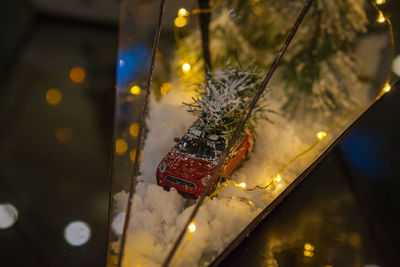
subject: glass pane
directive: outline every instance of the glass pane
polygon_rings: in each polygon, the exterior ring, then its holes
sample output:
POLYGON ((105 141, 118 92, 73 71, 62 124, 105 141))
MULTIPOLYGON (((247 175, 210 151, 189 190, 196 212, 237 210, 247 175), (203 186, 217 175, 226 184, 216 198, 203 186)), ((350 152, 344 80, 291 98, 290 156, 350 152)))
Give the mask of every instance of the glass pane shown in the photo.
MULTIPOLYGON (((297 1, 282 2, 272 1, 215 1, 210 8, 199 11, 195 1, 175 1, 166 5, 159 48, 156 61, 143 151, 139 154, 141 162, 124 251, 123 266, 155 266, 163 264, 194 208, 196 200, 203 191, 244 110, 262 81, 304 4, 297 1), (204 65, 199 15, 212 13, 209 34, 212 72, 204 86, 204 65)), ((213 262, 252 221, 295 185, 302 173, 314 163, 371 104, 387 90, 391 44, 386 22, 380 20, 380 13, 363 1, 355 3, 332 4, 322 9, 323 2, 315 2, 311 8, 271 81, 258 107, 257 119, 248 124, 230 153, 220 177, 189 227, 171 262, 170 266, 206 266, 213 262)), ((144 3, 125 1, 122 7, 117 86, 116 152, 114 163, 112 238, 109 263, 115 262, 118 252, 118 237, 122 232, 129 187, 141 114, 159 3, 155 0, 144 3)))

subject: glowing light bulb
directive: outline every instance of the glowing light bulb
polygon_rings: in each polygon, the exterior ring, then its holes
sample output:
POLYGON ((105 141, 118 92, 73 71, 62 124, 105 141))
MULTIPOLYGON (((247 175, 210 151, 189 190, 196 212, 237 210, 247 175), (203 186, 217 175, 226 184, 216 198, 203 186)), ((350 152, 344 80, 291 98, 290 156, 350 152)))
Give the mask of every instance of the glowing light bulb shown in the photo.
POLYGON ((391 89, 391 87, 389 83, 387 82, 386 82, 383 89, 385 93, 386 92, 389 92, 391 89))
POLYGON ((141 88, 139 86, 135 85, 130 88, 130 93, 133 95, 140 95, 141 93, 141 88))
POLYGON ((281 182, 282 178, 281 178, 280 174, 276 174, 278 175, 274 178, 274 181, 279 182, 277 183, 281 182))
POLYGON ((376 4, 379 5, 383 4, 387 1, 385 0, 376 0, 376 4))
POLYGON ((328 135, 327 134, 327 133, 323 131, 321 131, 316 134, 318 135, 316 135, 319 140, 321 140, 328 135))
POLYGON ((239 188, 240 187, 244 189, 246 188, 246 183, 243 182, 239 184, 239 188))
POLYGON ((385 18, 382 12, 380 11, 379 10, 379 15, 377 21, 380 23, 384 23, 385 22, 385 18))
POLYGON ((184 73, 186 73, 190 71, 191 67, 192 66, 188 63, 184 63, 182 66, 182 69, 184 73))
POLYGON ((188 227, 190 235, 191 234, 193 234, 196 230, 196 226, 194 222, 193 222, 191 223, 190 223, 188 227))
POLYGON ((179 16, 185 16, 189 15, 187 10, 185 8, 181 8, 180 10, 179 8, 178 15, 179 16))
POLYGON ((181 28, 185 26, 186 26, 187 22, 187 18, 182 16, 177 16, 179 17, 176 17, 174 21, 174 25, 179 28, 181 28))

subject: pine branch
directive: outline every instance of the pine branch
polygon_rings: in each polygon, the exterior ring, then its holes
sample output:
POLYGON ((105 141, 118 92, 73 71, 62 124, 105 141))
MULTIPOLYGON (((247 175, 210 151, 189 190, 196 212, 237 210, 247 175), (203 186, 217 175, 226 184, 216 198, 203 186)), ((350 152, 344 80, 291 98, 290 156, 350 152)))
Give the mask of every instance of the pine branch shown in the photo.
MULTIPOLYGON (((208 131, 219 134, 223 134, 229 137, 237 127, 245 111, 261 84, 261 76, 257 71, 255 64, 251 64, 246 68, 236 67, 228 63, 224 69, 209 74, 207 79, 204 84, 199 85, 198 91, 199 96, 193 99, 193 103, 182 103, 188 107, 187 111, 192 113, 198 117, 198 123, 208 131)), ((269 120, 266 113, 271 111, 265 108, 265 98, 256 105, 253 115, 249 121, 246 127, 254 129, 259 119, 269 120)))

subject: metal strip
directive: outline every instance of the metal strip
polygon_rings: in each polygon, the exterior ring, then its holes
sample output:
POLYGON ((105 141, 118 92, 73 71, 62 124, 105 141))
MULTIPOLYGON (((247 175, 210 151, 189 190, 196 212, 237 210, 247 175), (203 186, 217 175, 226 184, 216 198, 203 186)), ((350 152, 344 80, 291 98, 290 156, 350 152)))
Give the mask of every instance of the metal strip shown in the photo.
POLYGON ((120 267, 122 266, 122 262, 126 239, 127 234, 130 221, 133 198, 135 190, 136 184, 136 178, 139 172, 139 165, 140 153, 143 147, 144 141, 144 128, 146 117, 147 117, 150 98, 152 80, 157 52, 159 43, 161 29, 162 19, 165 7, 165 0, 161 0, 160 3, 158 21, 154 42, 153 44, 151 61, 147 83, 146 88, 145 103, 144 105, 140 122, 140 128, 139 132, 137 145, 136 150, 136 155, 134 164, 129 193, 129 196, 124 224, 123 231, 121 238, 120 248, 118 258, 118 262, 117 266, 120 267))

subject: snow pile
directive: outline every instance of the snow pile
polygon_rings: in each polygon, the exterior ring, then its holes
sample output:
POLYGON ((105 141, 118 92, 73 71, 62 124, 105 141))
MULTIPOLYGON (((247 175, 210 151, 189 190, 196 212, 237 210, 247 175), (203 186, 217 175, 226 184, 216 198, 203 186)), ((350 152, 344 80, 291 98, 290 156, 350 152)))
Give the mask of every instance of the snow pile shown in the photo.
MULTIPOLYGON (((175 86, 160 102, 152 101, 147 122, 148 131, 143 152, 143 157, 135 195, 124 260, 124 266, 157 266, 161 265, 193 207, 194 202, 182 198, 173 188, 169 193, 157 185, 155 175, 157 167, 162 158, 175 145, 173 138, 182 136, 195 119, 185 108, 181 103, 190 99, 193 95, 175 86)), ((273 184, 268 190, 245 191, 231 184, 227 185, 216 198, 206 201, 195 219, 197 229, 190 241, 185 245, 186 239, 180 245, 185 247, 179 258, 173 262, 179 266, 203 266, 212 261, 243 229, 250 222, 310 163, 313 157, 296 162, 282 173, 282 182, 273 184)), ((282 117, 277 116, 274 120, 275 124, 264 121, 260 121, 256 130, 256 139, 253 153, 232 176, 232 180, 238 183, 245 182, 248 188, 269 184, 277 174, 278 170, 297 153, 305 149, 309 146, 297 137, 294 127, 282 117)), ((121 218, 113 223, 113 228, 116 233, 121 233, 122 225, 121 218)), ((126 194, 119 193, 116 197, 117 202, 126 203, 126 194)), ((176 255, 181 251, 180 247, 176 255)))
MULTIPOLYGON (((156 184, 156 168, 163 157, 174 145, 173 137, 181 137, 196 118, 187 112, 182 102, 189 102, 194 96, 194 92, 188 92, 175 83, 172 90, 158 102, 152 99, 147 124, 148 131, 144 147, 141 168, 133 204, 132 216, 127 238, 123 263, 125 267, 148 266, 161 266, 193 208, 194 202, 183 198, 173 189, 168 193, 156 184)), ((205 202, 195 219, 196 229, 189 242, 186 236, 175 254, 172 266, 206 266, 267 206, 332 142, 334 138, 360 114, 356 112, 344 122, 341 127, 326 137, 318 146, 295 161, 280 173, 282 180, 274 183, 266 190, 245 191, 231 184, 222 189, 218 196, 205 202)), ((259 121, 256 130, 257 134, 253 151, 249 159, 243 162, 242 166, 233 173, 231 179, 238 183, 245 182, 249 189, 257 185, 262 186, 270 184, 277 175, 281 168, 297 155, 311 146, 316 140, 315 134, 322 129, 326 131, 339 120, 339 115, 327 122, 314 122, 307 124, 303 121, 288 120, 278 115, 271 115, 272 124, 265 121, 259 121)), ((118 214, 112 225, 115 233, 121 234, 124 215, 123 208, 126 203, 126 193, 122 192, 114 195, 118 214)), ((366 90, 352 90, 349 97, 358 100, 359 106, 370 103, 366 90)), ((280 103, 274 99, 271 109, 279 112, 280 103)), ((377 67, 377 59, 363 64, 377 67)), ((282 91, 278 82, 272 85, 275 91, 282 91)), ((372 40, 366 40, 367 44, 372 40)))

